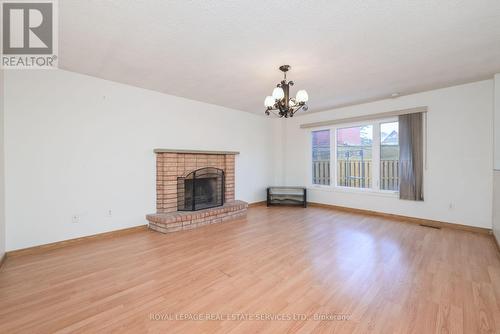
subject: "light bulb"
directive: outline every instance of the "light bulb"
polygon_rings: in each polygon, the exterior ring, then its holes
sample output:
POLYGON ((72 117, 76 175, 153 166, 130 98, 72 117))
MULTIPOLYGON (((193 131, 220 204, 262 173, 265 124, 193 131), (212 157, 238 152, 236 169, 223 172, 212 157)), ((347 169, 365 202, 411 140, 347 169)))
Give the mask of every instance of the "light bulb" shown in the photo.
POLYGON ((280 87, 275 87, 273 91, 272 96, 275 100, 279 100, 283 99, 284 95, 284 92, 282 88, 280 87))
POLYGON ((296 98, 297 102, 302 103, 304 103, 308 101, 308 93, 304 90, 299 90, 296 95, 296 98))
POLYGON ((265 99, 264 103, 265 107, 272 107, 275 103, 275 99, 271 96, 267 96, 265 99))

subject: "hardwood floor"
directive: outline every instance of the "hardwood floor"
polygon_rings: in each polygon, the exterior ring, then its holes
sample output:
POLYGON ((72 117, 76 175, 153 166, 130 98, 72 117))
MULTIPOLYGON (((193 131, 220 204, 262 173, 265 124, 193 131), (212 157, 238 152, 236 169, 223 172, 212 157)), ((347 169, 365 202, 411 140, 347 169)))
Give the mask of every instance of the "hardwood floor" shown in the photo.
POLYGON ((141 332, 196 333, 298 332, 353 333, 500 333, 500 257, 491 236, 450 229, 433 229, 387 219, 320 208, 266 207, 249 208, 248 219, 203 227, 199 229, 169 234, 146 231, 75 245, 38 254, 8 258, 0 270, 0 333, 141 332), (187 320, 180 317, 204 319, 210 316, 215 320, 187 320), (329 317, 319 322, 315 317, 329 317))

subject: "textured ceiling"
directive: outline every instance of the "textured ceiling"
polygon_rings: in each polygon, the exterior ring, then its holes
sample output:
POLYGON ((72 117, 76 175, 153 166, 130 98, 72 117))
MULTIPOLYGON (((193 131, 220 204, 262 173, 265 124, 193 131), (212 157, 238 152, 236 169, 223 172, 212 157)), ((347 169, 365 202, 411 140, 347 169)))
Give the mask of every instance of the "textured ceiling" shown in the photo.
POLYGON ((60 43, 60 68, 89 75, 236 109, 264 114, 263 99, 282 78, 277 66, 290 63, 289 79, 294 80, 293 94, 299 89, 306 88, 310 97, 310 111, 318 111, 342 105, 387 97, 394 92, 405 94, 487 78, 500 70, 500 0, 390 0, 243 1, 77 0, 59 1, 60 43))

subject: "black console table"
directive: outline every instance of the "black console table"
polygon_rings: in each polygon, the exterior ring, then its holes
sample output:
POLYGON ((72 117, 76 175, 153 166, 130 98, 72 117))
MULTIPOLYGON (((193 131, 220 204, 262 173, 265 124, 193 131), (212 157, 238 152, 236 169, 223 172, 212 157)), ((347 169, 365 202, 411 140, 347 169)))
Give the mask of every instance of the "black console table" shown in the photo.
POLYGON ((307 208, 307 192, 306 188, 302 187, 268 187, 267 190, 267 206, 278 204, 285 204, 300 205, 307 208))

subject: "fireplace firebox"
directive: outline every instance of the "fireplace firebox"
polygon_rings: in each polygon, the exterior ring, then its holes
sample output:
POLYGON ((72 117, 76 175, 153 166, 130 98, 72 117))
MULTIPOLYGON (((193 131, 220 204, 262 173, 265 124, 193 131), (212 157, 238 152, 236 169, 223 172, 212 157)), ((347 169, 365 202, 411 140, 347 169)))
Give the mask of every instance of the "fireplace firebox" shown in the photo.
POLYGON ((185 177, 177 177, 177 207, 178 211, 195 211, 224 205, 224 171, 220 169, 211 167, 198 169, 190 173, 185 177))

